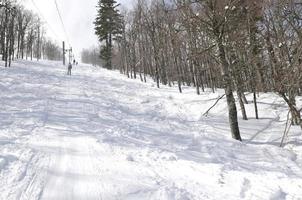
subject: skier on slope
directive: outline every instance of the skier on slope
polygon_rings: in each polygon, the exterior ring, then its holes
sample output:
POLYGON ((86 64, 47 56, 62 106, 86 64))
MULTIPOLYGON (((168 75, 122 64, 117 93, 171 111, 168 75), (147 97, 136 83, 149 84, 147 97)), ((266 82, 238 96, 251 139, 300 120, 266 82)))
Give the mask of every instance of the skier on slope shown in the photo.
POLYGON ((70 62, 68 66, 68 71, 67 75, 70 75, 71 77, 71 73, 72 65, 70 62))

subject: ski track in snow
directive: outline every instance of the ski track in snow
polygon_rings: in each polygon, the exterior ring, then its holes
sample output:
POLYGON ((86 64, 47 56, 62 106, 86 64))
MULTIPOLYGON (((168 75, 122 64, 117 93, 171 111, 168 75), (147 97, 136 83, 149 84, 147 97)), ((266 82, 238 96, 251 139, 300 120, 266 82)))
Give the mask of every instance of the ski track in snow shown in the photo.
MULTIPOLYGON (((96 199, 105 200, 144 199, 165 200, 250 199, 295 200, 302 199, 302 137, 299 128, 293 127, 285 149, 278 148, 283 132, 288 108, 281 99, 272 94, 260 94, 259 103, 261 120, 239 121, 244 143, 236 142, 230 138, 225 104, 223 100, 212 110, 207 118, 202 115, 215 101, 219 94, 213 94, 208 90, 200 96, 194 95, 194 88, 184 88, 184 94, 178 94, 177 88, 163 87, 157 90, 153 83, 141 83, 137 80, 130 80, 117 73, 84 65, 74 67, 73 76, 66 76, 65 68, 57 62, 43 61, 39 62, 17 61, 12 68, 4 69, 0 63, 0 189, 0 200, 35 200, 40 199, 53 200, 96 199)), ((248 115, 253 116, 253 104, 247 106, 248 115)))

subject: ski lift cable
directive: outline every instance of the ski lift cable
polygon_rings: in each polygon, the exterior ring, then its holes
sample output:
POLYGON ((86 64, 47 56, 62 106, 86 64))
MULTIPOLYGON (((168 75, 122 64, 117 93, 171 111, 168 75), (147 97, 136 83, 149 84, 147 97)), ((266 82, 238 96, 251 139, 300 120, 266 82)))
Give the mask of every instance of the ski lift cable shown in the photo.
POLYGON ((66 30, 62 16, 58 5, 56 0, 54 0, 54 1, 58 15, 61 22, 62 27, 65 34, 65 36, 67 40, 68 45, 71 47, 69 38, 66 30))
POLYGON ((37 5, 34 0, 31 0, 32 3, 38 12, 39 15, 42 19, 47 25, 56 38, 62 39, 62 38, 58 36, 58 35, 54 30, 50 24, 46 19, 41 11, 37 5))
MULTIPOLYGON (((69 37, 69 35, 66 30, 67 30, 65 25, 64 22, 59 6, 57 2, 57 0, 54 0, 55 5, 57 10, 58 15, 60 19, 61 23, 62 26, 65 34, 65 36, 67 40, 67 42, 70 48, 72 47, 70 41, 71 41, 69 37)), ((76 53, 76 52, 74 48, 73 47, 72 51, 75 55, 76 53)))

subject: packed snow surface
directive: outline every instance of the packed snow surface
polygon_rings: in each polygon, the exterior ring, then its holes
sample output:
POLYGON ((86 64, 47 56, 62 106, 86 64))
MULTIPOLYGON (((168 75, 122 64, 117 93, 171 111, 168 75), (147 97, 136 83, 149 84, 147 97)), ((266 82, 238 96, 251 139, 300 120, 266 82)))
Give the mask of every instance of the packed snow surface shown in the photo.
POLYGON ((75 66, 71 77, 66 75, 66 68, 57 62, 42 61, 38 62, 16 61, 12 68, 0 68, 0 200, 34 200, 38 199, 53 200, 101 199, 106 200, 140 200, 144 199, 163 200, 233 200, 240 199, 255 200, 259 199, 268 200, 293 200, 302 199, 302 141, 301 130, 297 127, 292 127, 285 148, 278 148, 284 130, 288 111, 286 104, 275 94, 260 94, 259 98, 260 120, 254 120, 252 96, 247 94, 250 104, 246 105, 250 121, 239 121, 243 139, 242 143, 231 139, 228 123, 226 101, 222 99, 206 118, 203 114, 223 92, 213 93, 209 90, 197 97, 193 88, 185 87, 184 94, 179 94, 176 87, 163 87, 158 90, 152 82, 142 83, 138 80, 131 80, 118 73, 85 65, 75 66))

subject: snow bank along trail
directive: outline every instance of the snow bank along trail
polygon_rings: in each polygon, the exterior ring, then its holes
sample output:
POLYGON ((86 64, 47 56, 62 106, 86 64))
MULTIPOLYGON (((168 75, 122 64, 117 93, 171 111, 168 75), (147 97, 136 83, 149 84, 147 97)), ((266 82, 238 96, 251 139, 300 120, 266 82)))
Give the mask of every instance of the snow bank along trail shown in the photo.
MULTIPOLYGON (((207 118, 201 115, 214 103, 221 92, 214 94, 208 91, 199 96, 195 95, 194 89, 185 88, 185 94, 178 94, 177 89, 164 87, 158 90, 152 83, 141 83, 137 80, 130 80, 117 73, 84 65, 75 67, 71 77, 66 76, 66 69, 57 62, 44 61, 40 62, 17 61, 11 69, 0 68, 0 200, 31 199, 71 200, 78 199, 101 199, 105 200, 116 199, 192 200, 223 199, 287 199, 291 200, 302 199, 302 141, 301 130, 292 127, 285 150, 278 147, 283 131, 287 113, 287 108, 283 101, 273 94, 260 94, 259 101, 261 120, 239 121, 244 143, 236 142, 230 138, 225 103, 223 99, 211 112, 207 118)), ((247 105, 248 115, 252 117, 254 105, 247 105)))

